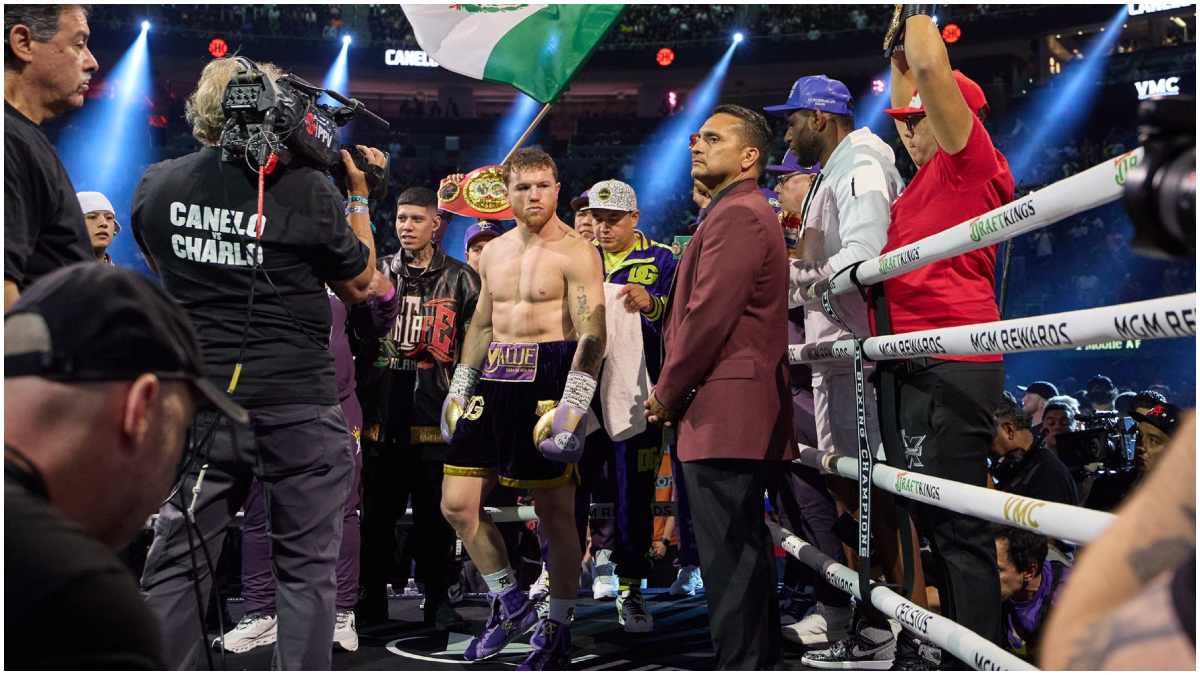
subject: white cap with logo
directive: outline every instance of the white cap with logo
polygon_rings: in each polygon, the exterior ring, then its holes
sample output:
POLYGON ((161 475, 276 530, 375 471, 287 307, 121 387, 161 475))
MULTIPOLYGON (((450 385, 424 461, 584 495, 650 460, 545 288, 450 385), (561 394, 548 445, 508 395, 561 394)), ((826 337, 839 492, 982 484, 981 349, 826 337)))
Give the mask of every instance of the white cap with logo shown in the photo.
POLYGON ((635 191, 629 184, 616 180, 606 180, 594 184, 587 194, 589 209, 597 209, 630 212, 638 210, 635 191))

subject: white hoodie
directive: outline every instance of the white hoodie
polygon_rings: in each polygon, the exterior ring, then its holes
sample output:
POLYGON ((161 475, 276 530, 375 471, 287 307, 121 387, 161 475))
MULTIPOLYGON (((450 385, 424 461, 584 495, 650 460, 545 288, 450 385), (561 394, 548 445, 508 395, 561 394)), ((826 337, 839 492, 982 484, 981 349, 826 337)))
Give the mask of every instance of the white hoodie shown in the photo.
MULTIPOLYGON (((819 299, 805 303, 804 294, 811 285, 857 262, 877 257, 886 242, 892 203, 905 186, 895 166, 895 155, 890 146, 865 127, 852 132, 840 142, 825 164, 807 201, 806 218, 802 228, 801 259, 790 259, 789 308, 806 304, 805 334, 808 343, 849 338, 850 334, 824 314, 819 299)), ((852 292, 835 297, 835 310, 860 338, 869 335, 866 305, 858 293, 852 292)))

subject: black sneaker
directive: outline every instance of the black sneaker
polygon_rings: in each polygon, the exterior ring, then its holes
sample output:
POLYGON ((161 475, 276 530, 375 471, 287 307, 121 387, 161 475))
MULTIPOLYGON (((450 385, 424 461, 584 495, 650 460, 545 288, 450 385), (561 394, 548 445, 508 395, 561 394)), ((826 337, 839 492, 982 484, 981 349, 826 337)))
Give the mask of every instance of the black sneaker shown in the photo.
POLYGON ((942 664, 942 649, 905 630, 900 633, 897 644, 892 670, 903 670, 934 671, 939 670, 942 664))
POLYGON ((847 638, 837 641, 826 649, 811 651, 802 657, 802 664, 817 669, 855 670, 887 670, 891 668, 895 656, 896 640, 890 629, 861 626, 847 638))

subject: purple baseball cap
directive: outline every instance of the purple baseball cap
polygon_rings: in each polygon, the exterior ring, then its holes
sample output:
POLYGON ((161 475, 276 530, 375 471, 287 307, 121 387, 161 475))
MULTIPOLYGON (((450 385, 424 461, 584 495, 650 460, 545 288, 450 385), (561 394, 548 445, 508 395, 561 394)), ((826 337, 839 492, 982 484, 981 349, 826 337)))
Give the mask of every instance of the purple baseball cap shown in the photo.
POLYGON ((759 188, 759 192, 764 195, 772 209, 778 214, 782 210, 782 206, 779 201, 778 193, 768 188, 759 188))
POLYGON ((843 83, 823 75, 801 77, 796 80, 785 103, 778 105, 763 107, 764 112, 786 114, 799 109, 818 110, 843 115, 852 115, 851 106, 852 98, 848 89, 843 83))
POLYGON ((474 240, 481 236, 487 236, 494 238, 503 234, 503 230, 498 224, 491 221, 484 220, 480 220, 469 226, 464 237, 464 248, 469 249, 474 240))
POLYGON ((589 190, 586 190, 575 198, 571 199, 569 204, 572 211, 577 212, 583 209, 587 209, 589 206, 589 200, 588 196, 589 190))
POLYGON ((766 167, 767 173, 787 174, 798 173, 809 174, 815 174, 821 172, 821 164, 817 163, 809 167, 805 167, 798 164, 796 160, 795 154, 791 149, 787 149, 779 165, 771 165, 766 167))

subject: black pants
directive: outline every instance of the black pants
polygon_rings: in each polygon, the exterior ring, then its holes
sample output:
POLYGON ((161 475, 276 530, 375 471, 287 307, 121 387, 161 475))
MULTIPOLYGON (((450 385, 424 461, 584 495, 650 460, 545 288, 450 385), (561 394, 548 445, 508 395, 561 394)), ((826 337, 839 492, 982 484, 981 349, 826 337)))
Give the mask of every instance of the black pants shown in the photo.
MULTIPOLYGON (((842 544, 834 532, 834 525, 837 519, 836 505, 825 485, 824 476, 816 469, 797 463, 786 463, 771 475, 771 498, 779 512, 781 525, 835 560, 844 564, 845 560, 842 544)), ((787 557, 786 576, 793 577, 797 585, 813 585, 815 600, 833 607, 849 607, 849 596, 828 583, 820 573, 813 570, 791 556, 787 557)))
MULTIPOLYGON (((647 579, 652 566, 649 554, 653 528, 652 504, 654 500, 655 480, 662 456, 662 440, 660 427, 649 425, 645 431, 624 441, 612 441, 603 429, 588 436, 584 459, 592 479, 591 497, 599 504, 608 496, 613 506, 613 518, 607 522, 592 519, 592 553, 604 548, 613 550, 612 561, 617 565, 617 576, 630 579, 647 579)), ((580 504, 581 497, 577 494, 576 517, 587 513, 587 502, 580 504)), ((581 499, 586 500, 588 496, 585 492, 581 499)))
MULTIPOLYGON (((212 562, 219 561, 228 526, 247 499, 253 477, 260 479, 265 493, 275 575, 278 635, 271 666, 282 669, 329 670, 331 663, 331 640, 335 621, 336 565, 340 547, 345 503, 352 487, 355 446, 340 405, 273 405, 250 409, 250 428, 221 419, 209 446, 201 489, 195 503, 195 520, 201 536, 195 539, 197 566, 194 570, 184 511, 192 502, 192 491, 199 478, 200 466, 192 467, 175 499, 160 509, 141 582, 149 606, 161 622, 166 665, 174 670, 192 667, 204 646, 197 639, 199 621, 191 575, 199 575, 201 597, 208 597, 211 582, 200 546, 202 541, 212 562)), ((196 415, 195 430, 202 438, 217 420, 217 413, 206 411, 196 415)))
POLYGON ((411 496, 414 521, 408 535, 417 569, 417 577, 425 583, 425 597, 437 602, 446 598, 446 591, 452 581, 450 573, 455 544, 455 533, 442 514, 440 505, 442 494, 443 462, 433 459, 428 447, 416 446, 402 448, 386 447, 379 443, 363 439, 363 498, 361 580, 364 591, 364 607, 386 608, 385 586, 389 579, 391 570, 400 557, 395 536, 395 522, 403 515, 411 496))
MULTIPOLYGON (((988 363, 918 359, 905 362, 889 362, 881 365, 887 372, 881 384, 894 377, 895 392, 880 388, 881 421, 885 439, 898 436, 901 445, 888 444, 888 463, 899 468, 981 487, 986 486, 987 472, 986 456, 994 437, 994 423, 991 412, 1002 396, 1004 377, 1002 362, 988 363), (898 428, 893 432, 890 428, 893 421, 898 428)), ((912 502, 911 509, 919 532, 930 541, 934 566, 929 575, 936 578, 942 614, 997 644, 1002 639, 999 584, 993 535, 987 522, 942 508, 912 502)))
POLYGON ((683 475, 689 495, 700 560, 706 581, 705 596, 709 612, 710 630, 716 653, 716 664, 718 668, 757 669, 776 666, 781 659, 781 632, 773 544, 765 521, 764 494, 770 473, 780 471, 778 463, 749 460, 719 459, 683 462, 683 475))

